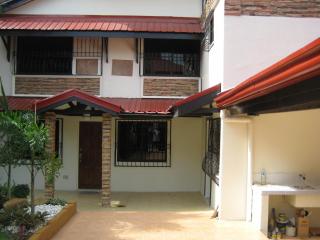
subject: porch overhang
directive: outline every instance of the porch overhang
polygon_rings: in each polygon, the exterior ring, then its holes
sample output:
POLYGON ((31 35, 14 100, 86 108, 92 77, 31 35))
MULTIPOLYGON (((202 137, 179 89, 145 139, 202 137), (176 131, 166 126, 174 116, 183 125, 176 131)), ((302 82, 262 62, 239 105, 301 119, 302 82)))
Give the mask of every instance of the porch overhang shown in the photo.
POLYGON ((83 92, 76 89, 71 89, 55 96, 40 100, 34 102, 34 108, 35 111, 40 114, 49 111, 55 112, 59 114, 68 115, 82 115, 86 113, 86 110, 90 114, 90 113, 94 113, 98 114, 107 113, 113 116, 117 115, 122 111, 121 107, 111 103, 101 98, 94 96, 88 94, 83 92), (67 108, 60 108, 67 104, 67 108), (89 107, 88 111, 85 107, 89 107))
POLYGON ((177 102, 171 107, 171 109, 174 113, 175 118, 176 117, 189 117, 210 116, 216 112, 217 112, 221 111, 213 105, 214 105, 213 99, 220 93, 221 85, 222 84, 218 84, 216 85, 196 94, 195 94, 177 102))
POLYGON ((87 36, 98 37, 115 37, 119 38, 124 37, 129 38, 144 38, 187 39, 201 39, 202 35, 202 31, 199 18, 173 17, 158 17, 136 16, 97 16, 65 15, 61 16, 53 15, 8 15, 0 16, 0 36, 50 36, 83 37, 87 36))
POLYGON ((232 89, 224 92, 215 98, 218 107, 222 109, 229 109, 234 114, 256 114, 274 112, 289 111, 316 108, 320 108, 320 37, 312 42, 295 52, 264 70, 241 83, 232 89))

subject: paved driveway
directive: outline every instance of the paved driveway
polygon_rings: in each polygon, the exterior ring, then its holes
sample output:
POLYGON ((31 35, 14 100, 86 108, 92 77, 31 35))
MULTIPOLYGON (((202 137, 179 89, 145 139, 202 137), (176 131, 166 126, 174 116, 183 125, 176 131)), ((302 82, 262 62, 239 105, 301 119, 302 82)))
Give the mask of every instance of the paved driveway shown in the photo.
POLYGON ((81 211, 76 214, 53 239, 57 240, 133 240, 198 240, 215 239, 219 240, 223 239, 232 240, 267 240, 260 232, 253 229, 249 224, 242 222, 220 222, 210 218, 213 211, 199 211, 185 212, 163 211, 138 211, 134 212, 116 211, 81 211))

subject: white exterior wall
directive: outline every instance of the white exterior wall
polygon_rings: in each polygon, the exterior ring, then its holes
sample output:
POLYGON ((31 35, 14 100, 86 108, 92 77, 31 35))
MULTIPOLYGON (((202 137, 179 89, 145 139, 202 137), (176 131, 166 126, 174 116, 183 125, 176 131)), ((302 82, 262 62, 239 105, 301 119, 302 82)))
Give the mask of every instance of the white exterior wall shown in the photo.
POLYGON ((320 36, 320 19, 314 18, 271 17, 253 16, 225 16, 224 68, 223 90, 229 89, 283 58, 307 44, 320 36))
MULTIPOLYGON (((113 121, 112 136, 112 191, 141 192, 160 192, 191 191, 200 192, 201 184, 201 173, 202 175, 201 165, 203 153, 203 142, 204 136, 202 119, 193 118, 177 118, 172 121, 171 136, 171 167, 114 167, 115 120, 113 121)), ((101 117, 94 117, 87 119, 80 117, 64 117, 63 124, 63 168, 60 172, 60 176, 56 183, 56 190, 78 190, 78 160, 79 138, 79 121, 101 121, 101 117)), ((16 184, 26 183, 30 183, 29 174, 27 169, 21 167, 13 170, 13 179, 16 184)), ((36 180, 36 189, 43 189, 44 185, 44 180, 42 174, 38 173, 36 180)), ((0 168, 0 183, 6 182, 6 173, 0 168)))
POLYGON ((224 51, 223 53, 224 45, 224 0, 220 0, 214 11, 214 42, 211 47, 209 52, 202 52, 201 65, 202 89, 203 90, 213 86, 222 82, 223 78, 223 61, 224 55, 223 57, 224 51))
POLYGON ((302 173, 306 174, 307 180, 311 185, 320 186, 320 174, 319 176, 320 163, 319 159, 320 153, 319 143, 320 129, 320 108, 314 110, 302 111, 261 115, 254 118, 253 122, 254 136, 254 160, 253 164, 254 180, 259 183, 261 170, 265 169, 267 173, 267 182, 273 184, 302 185, 302 181, 300 181, 298 175, 302 173))
MULTIPOLYGON (((312 18, 269 17, 256 16, 225 16, 224 23, 224 63, 223 67, 224 75, 222 79, 222 91, 229 89, 290 54, 317 38, 320 34, 320 19, 312 18)), ((269 146, 276 138, 279 143, 281 138, 285 144, 292 135, 288 132, 295 126, 291 125, 287 132, 283 132, 279 138, 279 131, 270 132, 269 125, 274 119, 270 117, 269 122, 260 122, 256 119, 264 119, 263 115, 262 117, 255 118, 254 127, 258 121, 259 131, 251 129, 252 124, 228 123, 229 118, 223 119, 221 134, 221 168, 220 172, 221 182, 221 194, 220 198, 221 210, 220 219, 250 219, 250 214, 249 210, 251 199, 250 190, 250 186, 252 182, 252 177, 257 178, 256 173, 254 177, 251 169, 253 164, 255 168, 254 172, 260 171, 264 167, 263 163, 270 163, 264 166, 283 166, 291 165, 289 160, 282 165, 278 154, 277 161, 271 160, 277 157, 278 150, 277 145, 269 146), (259 143, 250 139, 251 133, 256 138, 258 133, 259 143), (265 136, 273 133, 273 138, 266 140, 265 136), (236 203, 233 200, 234 196, 241 200, 236 203), (261 162, 261 164, 256 163, 258 155, 261 162), (271 149, 275 154, 270 154, 271 149), (234 167, 243 166, 239 169, 234 167), (245 213, 246 208, 248 210, 246 215, 245 213)), ((288 147, 283 153, 283 157, 291 151, 291 155, 302 149, 288 147)))
POLYGON ((89 0, 91 1, 83 0, 36 0, 9 12, 11 14, 59 14, 65 15, 69 14, 80 15, 116 15, 149 16, 166 16, 189 17, 200 17, 201 13, 201 0, 164 0, 160 1, 150 0, 134 0, 136 1, 128 0, 89 0))
MULTIPOLYGON (((172 126, 171 131, 172 138, 171 139, 171 168, 161 167, 155 168, 149 167, 145 168, 137 167, 114 167, 112 164, 112 183, 111 181, 112 191, 132 191, 141 192, 145 191, 158 192, 187 191, 195 191, 200 192, 201 182, 201 173, 202 175, 201 165, 203 153, 203 144, 204 134, 202 126, 202 120, 193 118, 176 118, 171 121, 172 126)), ((114 151, 112 151, 112 159, 114 159, 114 151)), ((114 145, 114 137, 113 139, 113 147, 114 145)))
POLYGON ((12 76, 10 68, 11 67, 9 62, 7 60, 7 51, 1 39, 0 41, 0 77, 1 77, 5 92, 7 95, 11 95, 12 93, 12 76))
POLYGON ((116 97, 132 97, 130 98, 138 97, 142 97, 143 94, 142 89, 142 84, 143 78, 139 76, 139 64, 136 63, 135 58, 136 51, 135 46, 135 39, 131 38, 109 38, 108 49, 108 64, 106 61, 106 55, 104 51, 103 58, 103 74, 101 82, 101 96, 116 97), (132 76, 116 76, 112 75, 112 60, 133 60, 133 72, 132 76))
POLYGON ((248 161, 249 152, 248 149, 250 145, 249 138, 249 126, 250 122, 247 120, 237 119, 229 120, 223 118, 221 122, 221 133, 220 156, 220 188, 218 192, 219 202, 219 218, 222 220, 245 220, 247 216, 247 205, 248 161))

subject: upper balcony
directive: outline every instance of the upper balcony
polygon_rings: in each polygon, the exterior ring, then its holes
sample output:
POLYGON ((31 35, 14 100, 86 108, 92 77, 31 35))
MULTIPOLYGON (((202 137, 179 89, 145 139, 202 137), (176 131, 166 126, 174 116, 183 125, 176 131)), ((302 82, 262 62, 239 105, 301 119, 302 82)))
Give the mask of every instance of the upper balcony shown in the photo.
MULTIPOLYGON (((139 21, 132 17, 117 23, 102 23, 112 17, 91 17, 89 22, 73 23, 74 18, 58 19, 51 17, 46 22, 38 23, 30 15, 10 24, 11 16, 3 21, 1 30, 0 35, 5 36, 11 44, 9 51, 11 55, 11 69, 13 77, 12 86, 12 94, 22 96, 26 95, 41 96, 51 96, 71 88, 78 89, 94 95, 110 97, 140 97, 181 98, 191 95, 200 91, 200 46, 201 32, 199 19, 171 18, 155 18, 137 17, 139 21), (30 21, 23 30, 13 27, 19 25, 19 21, 30 21), (58 21, 51 27, 53 21, 58 21)), ((84 17, 79 17, 80 21, 85 21, 84 17)))

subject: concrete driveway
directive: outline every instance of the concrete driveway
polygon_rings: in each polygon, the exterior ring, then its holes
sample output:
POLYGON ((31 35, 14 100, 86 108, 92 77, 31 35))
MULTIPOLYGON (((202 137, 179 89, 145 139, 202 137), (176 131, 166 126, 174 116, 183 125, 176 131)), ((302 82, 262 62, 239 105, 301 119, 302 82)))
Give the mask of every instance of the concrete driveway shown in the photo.
POLYGON ((219 240, 223 239, 234 240, 267 240, 260 232, 253 229, 251 225, 244 222, 221 222, 210 218, 213 211, 188 212, 158 211, 154 212, 148 211, 129 212, 121 211, 83 211, 77 213, 57 235, 52 239, 57 240, 125 240, 196 240, 216 239, 219 240))
POLYGON ((125 207, 119 208, 101 208, 100 203, 100 194, 96 193, 76 192, 58 192, 57 196, 63 199, 77 201, 79 211, 60 231, 53 239, 58 240, 163 240, 198 240, 215 239, 219 240, 223 239, 230 240, 267 240, 259 231, 254 230, 250 224, 243 222, 221 222, 211 218, 213 211, 208 205, 200 193, 113 193, 112 197, 114 201, 119 201, 125 205, 125 207))

